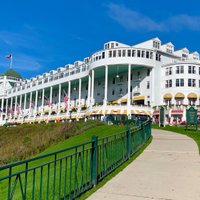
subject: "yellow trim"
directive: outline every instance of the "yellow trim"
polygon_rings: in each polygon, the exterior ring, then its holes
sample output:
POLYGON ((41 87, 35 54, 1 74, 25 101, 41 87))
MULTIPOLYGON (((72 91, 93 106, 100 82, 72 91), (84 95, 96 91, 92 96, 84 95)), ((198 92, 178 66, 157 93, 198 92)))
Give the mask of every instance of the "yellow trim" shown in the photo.
POLYGON ((123 99, 121 99, 121 103, 126 103, 127 102, 127 98, 123 99))
POLYGON ((176 92, 175 98, 185 98, 185 95, 183 93, 179 92, 177 94, 176 92))
POLYGON ((119 104, 120 103, 119 100, 116 100, 112 101, 112 104, 119 104))
POLYGON ((125 110, 124 109, 123 114, 127 114, 127 110, 125 110))
POLYGON ((170 93, 166 93, 163 97, 165 99, 172 99, 172 95, 170 93))
POLYGON ((194 93, 189 93, 187 97, 189 99, 197 99, 197 95, 194 93))
POLYGON ((137 101, 141 100, 145 100, 145 96, 135 96, 137 97, 133 97, 132 100, 137 101))
POLYGON ((133 110, 131 110, 131 114, 135 114, 135 111, 133 110))
POLYGON ((103 114, 103 110, 100 110, 99 113, 100 115, 103 114))

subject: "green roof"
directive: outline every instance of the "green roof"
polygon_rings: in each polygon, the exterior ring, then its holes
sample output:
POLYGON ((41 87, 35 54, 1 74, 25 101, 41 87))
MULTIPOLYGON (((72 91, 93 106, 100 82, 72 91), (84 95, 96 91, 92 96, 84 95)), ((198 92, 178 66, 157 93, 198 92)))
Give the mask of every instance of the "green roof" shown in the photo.
POLYGON ((8 76, 17 78, 22 79, 21 75, 14 70, 13 69, 9 69, 9 70, 2 74, 0 75, 3 76, 8 76))

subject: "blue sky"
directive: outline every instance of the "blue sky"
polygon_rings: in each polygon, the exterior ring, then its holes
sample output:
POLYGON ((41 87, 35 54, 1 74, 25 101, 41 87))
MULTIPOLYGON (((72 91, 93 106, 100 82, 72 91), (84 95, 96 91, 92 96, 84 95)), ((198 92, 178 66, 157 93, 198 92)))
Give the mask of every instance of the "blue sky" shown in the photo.
POLYGON ((97 0, 75 0, 71 1, 63 0, 17 0, 1 1, 0 12, 0 74, 9 68, 9 62, 4 55, 13 54, 13 68, 20 73, 26 79, 59 67, 77 60, 81 60, 96 51, 103 48, 103 44, 108 41, 113 40, 128 44, 135 44, 154 37, 159 37, 164 43, 170 41, 174 44, 176 49, 186 47, 191 51, 200 51, 200 46, 199 42, 200 34, 200 14, 199 10, 200 4, 199 0, 136 0, 115 0, 111 1, 97 0))

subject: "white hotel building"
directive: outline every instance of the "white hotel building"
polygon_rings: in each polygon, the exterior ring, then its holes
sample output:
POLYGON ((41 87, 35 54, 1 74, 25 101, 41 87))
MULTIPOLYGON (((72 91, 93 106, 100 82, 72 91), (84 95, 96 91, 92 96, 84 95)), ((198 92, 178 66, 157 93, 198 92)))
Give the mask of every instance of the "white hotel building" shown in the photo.
POLYGON ((194 105, 197 109, 199 105, 200 85, 200 67, 199 54, 196 52, 191 52, 186 48, 175 50, 173 43, 162 44, 158 38, 154 38, 135 45, 128 45, 114 41, 105 43, 103 49, 94 53, 82 61, 77 61, 73 64, 69 64, 46 73, 42 74, 30 79, 23 79, 12 68, 0 76, 0 125, 6 122, 11 123, 26 123, 55 121, 76 119, 93 118, 103 119, 106 115, 120 118, 140 116, 153 116, 156 121, 159 114, 158 107, 164 105, 166 109, 166 115, 169 122, 185 121, 186 109, 189 105, 194 105))

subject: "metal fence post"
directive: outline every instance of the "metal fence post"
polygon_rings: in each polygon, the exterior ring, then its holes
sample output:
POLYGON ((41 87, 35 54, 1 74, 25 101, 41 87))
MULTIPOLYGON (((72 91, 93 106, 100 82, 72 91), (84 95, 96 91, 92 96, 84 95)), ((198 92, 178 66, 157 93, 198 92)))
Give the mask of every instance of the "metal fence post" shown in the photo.
POLYGON ((98 169, 98 137, 96 136, 92 136, 92 143, 91 158, 91 181, 94 186, 97 185, 97 181, 98 169))
POLYGON ((144 123, 141 123, 142 136, 143 140, 142 143, 144 144, 146 140, 146 133, 144 123))
POLYGON ((130 129, 128 126, 126 132, 127 136, 126 134, 127 138, 127 157, 129 160, 131 153, 131 136, 130 129))

